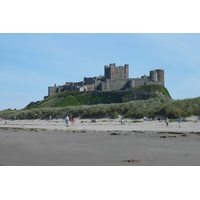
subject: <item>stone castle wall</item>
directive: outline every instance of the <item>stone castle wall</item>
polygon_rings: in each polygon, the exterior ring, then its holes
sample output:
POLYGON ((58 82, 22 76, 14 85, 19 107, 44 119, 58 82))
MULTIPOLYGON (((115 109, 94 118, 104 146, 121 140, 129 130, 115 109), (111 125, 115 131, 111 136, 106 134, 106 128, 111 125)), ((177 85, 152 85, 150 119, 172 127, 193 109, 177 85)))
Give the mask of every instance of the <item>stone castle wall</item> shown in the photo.
POLYGON ((126 64, 123 66, 116 67, 114 62, 114 64, 106 65, 104 67, 104 76, 94 77, 84 77, 84 81, 78 82, 66 82, 66 84, 62 86, 58 86, 54 85, 53 87, 48 87, 48 95, 47 97, 63 91, 78 91, 76 90, 83 91, 105 91, 122 90, 120 89, 139 87, 142 85, 150 85, 155 84, 160 85, 164 85, 164 70, 160 69, 158 69, 150 71, 149 76, 143 76, 140 78, 129 78, 129 66, 130 65, 126 64))

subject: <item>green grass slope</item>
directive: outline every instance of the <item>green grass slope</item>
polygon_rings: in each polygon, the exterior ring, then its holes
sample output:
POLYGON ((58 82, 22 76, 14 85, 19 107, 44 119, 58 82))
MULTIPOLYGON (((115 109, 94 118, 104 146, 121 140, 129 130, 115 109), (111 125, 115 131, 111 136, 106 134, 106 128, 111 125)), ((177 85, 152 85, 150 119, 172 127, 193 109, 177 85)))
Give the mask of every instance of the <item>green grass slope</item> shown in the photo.
POLYGON ((153 85, 154 86, 142 86, 139 88, 130 89, 132 90, 141 91, 159 91, 163 95, 151 94, 141 94, 137 95, 129 94, 124 94, 122 90, 120 93, 104 92, 103 95, 98 93, 82 93, 78 91, 64 92, 56 94, 41 101, 32 102, 23 109, 19 110, 11 110, 11 109, 0 111, 0 118, 11 119, 15 119, 15 115, 19 119, 42 119, 49 118, 50 115, 53 118, 62 118, 68 115, 72 115, 75 117, 87 118, 96 117, 96 118, 107 117, 116 118, 119 114, 124 116, 125 118, 129 118, 133 117, 140 118, 144 116, 148 116, 163 115, 167 116, 171 118, 176 118, 180 116, 184 117, 192 115, 200 115, 200 98, 189 99, 181 100, 175 100, 171 99, 168 91, 165 87, 153 85))
POLYGON ((141 91, 141 95, 127 94, 118 94, 114 93, 112 94, 109 92, 105 92, 104 94, 100 94, 96 93, 95 94, 91 93, 82 93, 78 91, 71 91, 59 93, 49 97, 41 101, 36 102, 32 102, 28 105, 27 105, 25 109, 39 108, 52 107, 62 107, 71 106, 88 105, 101 104, 118 103, 127 102, 133 100, 137 100, 148 99, 152 97, 155 97, 155 95, 149 94, 142 95, 142 91, 149 91, 150 89, 153 91, 158 91, 167 96, 170 97, 170 95, 167 89, 163 86, 158 85, 154 85, 152 86, 142 86, 138 88, 137 88, 125 91, 133 91, 131 90, 137 91, 141 91))
POLYGON ((171 98, 170 94, 166 87, 165 87, 161 85, 144 85, 137 88, 133 88, 129 90, 136 91, 152 91, 150 90, 154 91, 158 91, 162 93, 162 94, 167 96, 171 98))

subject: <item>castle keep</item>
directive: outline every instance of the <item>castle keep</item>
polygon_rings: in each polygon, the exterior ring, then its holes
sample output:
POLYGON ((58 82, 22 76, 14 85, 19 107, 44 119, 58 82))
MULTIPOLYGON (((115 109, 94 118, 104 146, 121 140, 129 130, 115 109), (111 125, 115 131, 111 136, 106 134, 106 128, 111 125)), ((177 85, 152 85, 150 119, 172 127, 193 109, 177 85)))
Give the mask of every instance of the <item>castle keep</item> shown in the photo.
POLYGON ((130 65, 126 64, 123 66, 119 66, 117 67, 114 62, 114 64, 106 65, 104 67, 104 76, 92 77, 86 78, 88 77, 84 77, 84 80, 80 82, 66 82, 64 85, 60 86, 56 86, 56 85, 48 87, 48 96, 44 97, 46 98, 60 92, 67 91, 105 91, 120 90, 122 89, 138 87, 142 85, 150 85, 154 84, 159 85, 164 85, 164 70, 160 69, 150 71, 148 76, 145 75, 140 78, 129 78, 129 66, 130 65))

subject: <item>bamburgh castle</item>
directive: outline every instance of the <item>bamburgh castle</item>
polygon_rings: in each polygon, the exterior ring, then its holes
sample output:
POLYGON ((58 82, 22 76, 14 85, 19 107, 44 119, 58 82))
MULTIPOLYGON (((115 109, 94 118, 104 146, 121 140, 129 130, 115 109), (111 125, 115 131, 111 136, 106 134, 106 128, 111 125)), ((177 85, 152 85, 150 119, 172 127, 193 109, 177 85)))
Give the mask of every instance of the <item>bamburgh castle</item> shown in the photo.
POLYGON ((150 85, 155 84, 160 85, 164 85, 164 70, 160 69, 150 71, 149 76, 144 75, 139 78, 129 78, 129 66, 130 65, 126 64, 123 66, 115 66, 115 62, 114 64, 106 65, 104 67, 104 76, 92 77, 84 77, 84 80, 80 82, 66 82, 64 85, 60 86, 56 86, 56 85, 48 87, 48 94, 45 98, 64 91, 88 91, 105 91, 120 90, 128 88, 132 88, 141 86, 142 85, 150 85))

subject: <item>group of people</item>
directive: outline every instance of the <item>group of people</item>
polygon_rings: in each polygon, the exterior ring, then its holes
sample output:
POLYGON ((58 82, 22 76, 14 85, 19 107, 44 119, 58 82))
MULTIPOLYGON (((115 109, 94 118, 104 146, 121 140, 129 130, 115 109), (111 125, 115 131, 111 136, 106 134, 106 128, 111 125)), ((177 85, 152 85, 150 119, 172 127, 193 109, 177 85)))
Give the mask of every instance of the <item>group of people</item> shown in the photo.
MULTIPOLYGON (((181 126, 181 124, 182 120, 180 116, 177 121, 178 121, 179 129, 181 126)), ((169 123, 169 118, 167 116, 165 122, 166 123, 166 127, 168 127, 169 123)))
POLYGON ((92 120, 92 123, 98 122, 97 121, 96 117, 95 119, 92 120))
POLYGON ((145 121, 152 120, 152 117, 143 117, 144 122, 145 121))
MULTIPOLYGON (((74 126, 75 120, 73 117, 69 118, 68 116, 65 118, 66 126, 69 127, 69 122, 71 122, 71 125, 74 126)), ((181 124, 182 120, 180 116, 177 121, 178 121, 179 129, 181 126, 181 124)), ((169 125, 169 119, 167 116, 165 122, 166 123, 166 127, 170 126, 169 125)), ((125 124, 125 122, 123 118, 121 121, 121 124, 125 124)), ((98 120, 94 119, 93 118, 92 123, 97 122, 97 121, 98 120)))
POLYGON ((69 118, 68 115, 65 119, 66 125, 66 127, 69 127, 69 122, 71 122, 71 125, 74 126, 75 120, 73 117, 69 118))
MULTIPOLYGON (((178 125, 180 129, 181 125, 182 120, 180 116, 177 121, 178 121, 178 125)), ((166 127, 168 127, 169 123, 169 119, 167 116, 165 122, 166 123, 166 127)), ((123 118, 121 121, 121 124, 125 124, 125 122, 123 118)), ((144 117, 144 121, 147 121, 146 117, 144 117)), ((159 120, 160 122, 160 117, 159 120)))

